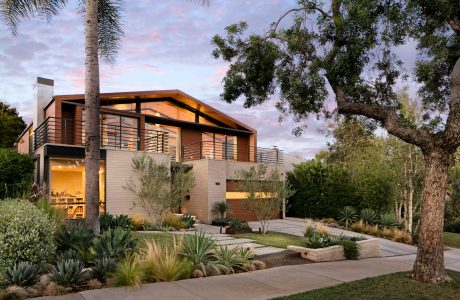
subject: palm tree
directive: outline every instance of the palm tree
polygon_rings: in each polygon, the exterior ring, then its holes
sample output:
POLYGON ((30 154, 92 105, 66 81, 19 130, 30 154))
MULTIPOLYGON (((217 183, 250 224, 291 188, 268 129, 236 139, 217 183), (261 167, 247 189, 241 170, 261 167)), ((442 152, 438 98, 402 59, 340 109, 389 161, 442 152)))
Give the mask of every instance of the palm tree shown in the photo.
MULTIPOLYGON (((99 117, 100 95, 99 62, 99 55, 107 61, 111 62, 115 59, 122 34, 121 23, 122 1, 118 0, 79 0, 80 11, 85 17, 85 115, 85 177, 86 225, 96 233, 100 232, 99 215, 99 177, 100 155, 100 130, 99 117)), ((32 0, 20 1, 2 0, 0 10, 0 15, 6 22, 13 34, 17 34, 17 26, 20 21, 37 15, 49 19, 56 14, 67 4, 67 0, 32 0)))

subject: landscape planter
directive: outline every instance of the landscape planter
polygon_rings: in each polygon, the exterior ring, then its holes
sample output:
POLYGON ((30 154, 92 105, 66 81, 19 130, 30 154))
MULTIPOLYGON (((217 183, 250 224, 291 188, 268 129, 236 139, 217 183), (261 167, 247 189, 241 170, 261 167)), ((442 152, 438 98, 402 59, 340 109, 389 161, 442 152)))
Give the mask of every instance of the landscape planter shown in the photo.
POLYGON ((225 233, 228 234, 237 234, 252 233, 252 229, 251 228, 235 229, 229 228, 225 228, 225 233))
MULTIPOLYGON (((299 252, 303 258, 316 262, 321 262, 343 260, 345 259, 343 246, 339 245, 329 247, 314 249, 296 246, 288 246, 287 249, 292 251, 299 252)), ((379 239, 373 238, 372 238, 356 242, 358 246, 360 255, 359 256, 360 260, 361 258, 380 257, 380 243, 379 239)))

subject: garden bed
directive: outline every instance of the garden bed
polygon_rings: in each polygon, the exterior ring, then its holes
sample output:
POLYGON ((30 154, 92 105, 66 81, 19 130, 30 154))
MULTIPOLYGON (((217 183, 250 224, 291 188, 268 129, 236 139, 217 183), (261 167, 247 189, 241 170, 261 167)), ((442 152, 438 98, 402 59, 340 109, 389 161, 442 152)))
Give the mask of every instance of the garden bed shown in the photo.
MULTIPOLYGON (((346 259, 344 251, 344 247, 340 245, 329 246, 329 247, 313 249, 304 247, 294 246, 288 246, 288 250, 299 252, 303 258, 316 262, 321 262, 342 260, 346 259)), ((378 257, 380 254, 380 243, 378 239, 372 238, 367 240, 356 241, 359 251, 359 258, 363 258, 378 257)))

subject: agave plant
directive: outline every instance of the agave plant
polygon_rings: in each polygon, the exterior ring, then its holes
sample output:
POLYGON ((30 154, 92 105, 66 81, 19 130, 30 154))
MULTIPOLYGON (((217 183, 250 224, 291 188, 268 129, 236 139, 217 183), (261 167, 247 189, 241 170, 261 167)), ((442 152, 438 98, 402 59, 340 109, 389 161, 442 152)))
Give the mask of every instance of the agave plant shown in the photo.
POLYGON ((208 237, 202 232, 195 232, 194 234, 190 234, 185 236, 183 242, 183 249, 181 254, 185 257, 188 258, 195 268, 200 268, 206 276, 206 266, 208 265, 213 266, 212 257, 212 250, 216 248, 216 243, 213 239, 208 237))
POLYGON ((380 219, 379 222, 382 227, 396 227, 400 226, 400 223, 396 217, 393 213, 385 213, 380 215, 380 219))
POLYGON ((311 235, 311 236, 305 243, 307 248, 317 249, 318 248, 323 248, 335 245, 338 243, 338 238, 331 236, 323 236, 316 232, 311 235))
POLYGON ((84 252, 92 246, 92 243, 95 236, 92 231, 85 226, 81 223, 73 223, 69 225, 57 235, 56 239, 58 243, 60 251, 64 251, 68 249, 74 249, 80 252, 84 252))
POLYGON ((182 217, 181 215, 181 220, 183 223, 185 228, 191 228, 195 223, 195 218, 190 215, 183 215, 182 217))
POLYGON ((248 262, 250 260, 254 259, 255 255, 253 251, 251 249, 242 247, 236 247, 237 251, 236 250, 236 254, 242 261, 244 263, 248 262))
POLYGON ((345 207, 340 210, 339 209, 338 217, 338 221, 343 224, 345 224, 345 226, 348 230, 348 226, 357 220, 358 216, 356 211, 353 207, 349 206, 345 206, 345 207))
POLYGON ((366 224, 373 225, 377 222, 378 218, 377 213, 373 210, 369 208, 366 208, 361 210, 360 215, 361 218, 366 224))
POLYGON ((84 266, 83 262, 77 260, 71 259, 65 259, 57 262, 55 267, 54 265, 50 274, 50 280, 60 285, 71 287, 73 289, 77 289, 83 285, 87 283, 90 278, 90 274, 88 270, 84 270, 84 266))
POLYGON ((102 283, 106 282, 108 276, 114 272, 116 270, 117 264, 116 260, 114 258, 104 257, 103 258, 99 258, 94 260, 94 266, 92 267, 91 274, 92 277, 97 279, 102 283))
POLYGON ((112 215, 108 213, 104 213, 100 214, 100 230, 103 232, 108 230, 108 229, 113 227, 113 221, 114 219, 113 215, 112 215))
POLYGON ((222 247, 221 245, 216 251, 213 255, 213 259, 216 263, 215 265, 219 270, 224 272, 225 274, 234 273, 235 268, 242 268, 244 263, 241 258, 238 254, 238 248, 233 248, 231 249, 226 246, 222 247))
POLYGON ((133 220, 126 215, 122 214, 117 216, 113 219, 113 226, 116 228, 121 228, 125 230, 130 230, 133 228, 134 224, 133 225, 133 220))
POLYGON ((125 255, 130 253, 136 246, 136 241, 130 231, 126 231, 121 228, 117 228, 113 229, 110 229, 102 234, 99 238, 94 239, 93 248, 98 258, 109 257, 114 258, 118 260, 124 257, 125 255))
POLYGON ((219 214, 221 219, 225 217, 226 212, 230 210, 231 209, 231 205, 228 202, 224 201, 220 201, 214 203, 212 210, 213 213, 219 214))
POLYGON ((28 286, 34 285, 38 280, 42 270, 40 266, 29 262, 20 262, 15 264, 11 267, 6 269, 4 275, 4 279, 7 285, 28 286))
POLYGON ((68 249, 61 253, 60 257, 62 260, 67 259, 83 260, 82 256, 79 251, 76 250, 71 248, 72 249, 68 249))

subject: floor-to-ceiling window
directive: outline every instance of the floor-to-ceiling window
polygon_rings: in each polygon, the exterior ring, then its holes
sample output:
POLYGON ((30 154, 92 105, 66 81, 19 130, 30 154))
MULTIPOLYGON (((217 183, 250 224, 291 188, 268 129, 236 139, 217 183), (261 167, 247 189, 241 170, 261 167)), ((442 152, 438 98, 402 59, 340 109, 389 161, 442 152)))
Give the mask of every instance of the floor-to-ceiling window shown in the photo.
MULTIPOLYGON (((50 195, 52 204, 59 208, 65 210, 68 219, 81 219, 85 218, 85 170, 84 159, 58 158, 50 158, 49 161, 50 195)), ((105 162, 101 159, 99 174, 100 202, 100 212, 105 212, 105 162)))
POLYGON ((237 156, 236 146, 237 148, 236 140, 236 136, 230 136, 216 133, 202 132, 202 147, 201 154, 202 158, 212 159, 235 160, 237 159, 236 154, 237 156))

